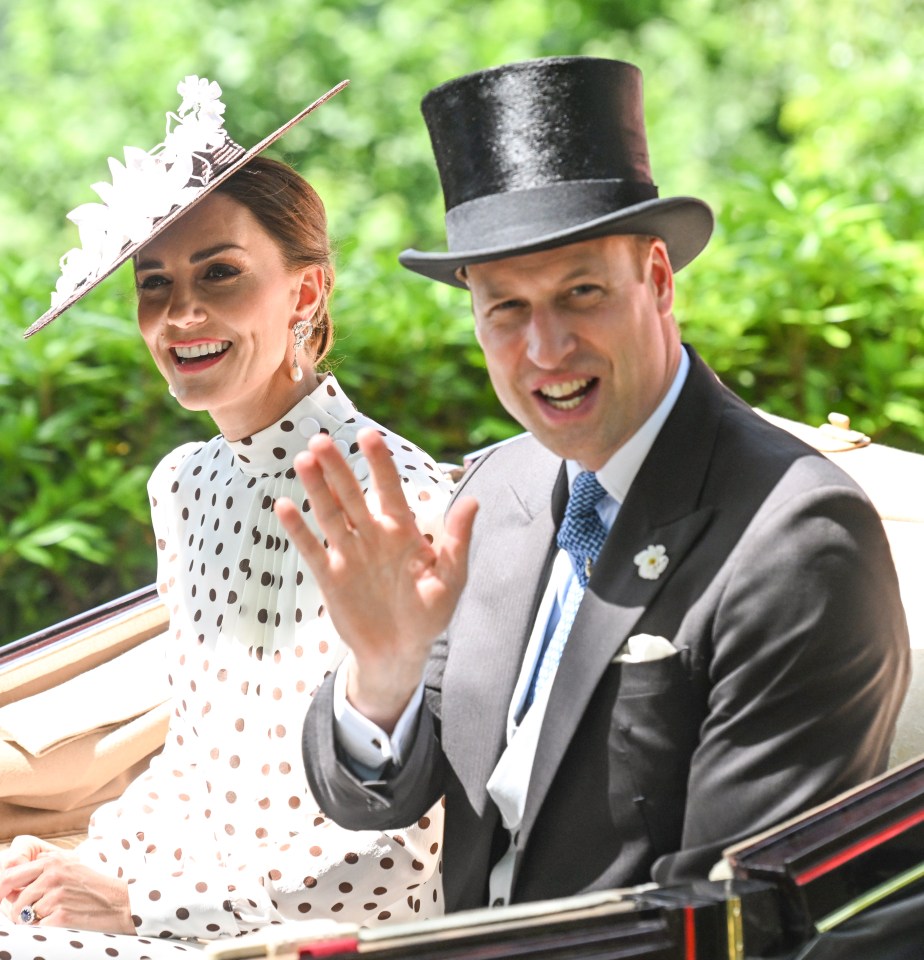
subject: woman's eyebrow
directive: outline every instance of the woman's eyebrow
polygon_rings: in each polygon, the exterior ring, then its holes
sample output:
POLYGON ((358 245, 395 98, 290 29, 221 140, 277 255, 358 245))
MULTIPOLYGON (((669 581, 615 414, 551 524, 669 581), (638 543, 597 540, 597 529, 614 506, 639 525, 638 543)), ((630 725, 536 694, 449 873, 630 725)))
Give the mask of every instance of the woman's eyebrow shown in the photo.
MULTIPOLYGON (((231 249, 243 250, 240 246, 229 242, 224 242, 194 253, 190 258, 190 263, 195 264, 199 263, 225 251, 231 249)), ((136 271, 141 271, 155 269, 163 269, 163 262, 152 258, 137 262, 135 267, 136 271)))

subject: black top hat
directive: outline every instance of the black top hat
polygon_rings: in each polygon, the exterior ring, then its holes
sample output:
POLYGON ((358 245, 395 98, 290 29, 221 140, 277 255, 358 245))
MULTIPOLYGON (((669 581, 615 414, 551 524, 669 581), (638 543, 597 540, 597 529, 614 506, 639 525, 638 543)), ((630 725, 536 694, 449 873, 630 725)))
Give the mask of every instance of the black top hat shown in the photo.
POLYGON ((706 203, 692 197, 659 198, 650 170, 644 122, 641 71, 630 63, 589 57, 559 57, 524 61, 466 75, 436 87, 421 101, 445 198, 448 252, 402 251, 399 261, 414 272, 456 286, 465 286, 455 272, 464 265, 536 252, 610 234, 645 234, 664 239, 675 272, 691 261, 705 246, 713 228, 713 215, 706 203))

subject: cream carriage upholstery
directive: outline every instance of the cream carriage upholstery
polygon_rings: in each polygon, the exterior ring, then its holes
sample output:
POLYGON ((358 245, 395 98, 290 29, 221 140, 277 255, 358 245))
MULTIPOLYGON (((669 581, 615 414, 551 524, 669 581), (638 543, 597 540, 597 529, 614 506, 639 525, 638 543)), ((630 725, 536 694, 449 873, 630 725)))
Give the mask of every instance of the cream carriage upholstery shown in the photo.
POLYGON ((168 690, 164 671, 159 665, 167 620, 165 609, 152 589, 71 626, 66 623, 55 637, 29 645, 12 659, 5 659, 0 647, 0 844, 23 832, 64 841, 82 835, 94 808, 120 793, 131 780, 144 770, 151 756, 162 746, 168 724, 168 690))

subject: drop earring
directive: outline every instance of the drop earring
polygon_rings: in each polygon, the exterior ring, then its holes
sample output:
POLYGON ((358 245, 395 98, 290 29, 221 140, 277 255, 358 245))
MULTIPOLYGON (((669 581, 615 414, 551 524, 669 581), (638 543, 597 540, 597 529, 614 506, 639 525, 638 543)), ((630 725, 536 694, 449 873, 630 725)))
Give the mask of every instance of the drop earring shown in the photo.
POLYGON ((298 360, 299 354, 312 334, 313 330, 313 326, 310 320, 303 319, 298 321, 293 325, 294 343, 294 347, 292 364, 290 372, 290 376, 293 382, 298 383, 303 379, 303 373, 298 360))

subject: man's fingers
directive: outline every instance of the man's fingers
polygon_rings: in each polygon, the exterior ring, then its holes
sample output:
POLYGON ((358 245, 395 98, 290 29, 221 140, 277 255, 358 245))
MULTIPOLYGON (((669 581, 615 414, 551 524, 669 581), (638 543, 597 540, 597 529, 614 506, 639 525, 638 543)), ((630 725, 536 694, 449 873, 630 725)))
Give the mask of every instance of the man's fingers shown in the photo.
MULTIPOLYGON (((299 453, 294 459, 293 466, 305 490, 314 524, 331 545, 342 548, 348 545, 354 536, 354 531, 367 528, 371 518, 363 493, 352 471, 329 437, 322 435, 311 439, 308 450, 299 453)), ((324 546, 309 526, 301 509, 287 497, 278 498, 274 507, 275 513, 286 530, 293 544, 303 556, 319 580, 329 561, 329 556, 324 546)))
POLYGON ((464 582, 467 576, 468 555, 474 524, 478 509, 478 502, 473 496, 463 496, 454 502, 445 519, 444 532, 442 539, 439 564, 443 569, 444 578, 451 576, 456 581, 460 580, 464 582))
POLYGON ((273 509, 288 534, 291 541, 317 577, 325 562, 326 552, 323 545, 305 523, 301 509, 290 499, 285 497, 280 497, 275 502, 273 509))
MULTIPOLYGON (((328 437, 324 436, 317 445, 312 439, 309 450, 301 452, 294 458, 293 466, 305 490, 313 520, 322 534, 329 542, 342 545, 368 514, 355 478, 328 437)), ((290 511, 284 511, 288 519, 293 520, 290 511)), ((298 538, 296 545, 307 542, 302 538, 298 538)))
POLYGON ((318 468, 318 473, 307 470, 303 476, 299 469, 298 457, 296 460, 296 469, 305 484, 313 509, 317 510, 317 522, 328 536, 337 534, 340 528, 336 521, 341 519, 346 530, 361 529, 369 523, 371 518, 363 492, 352 470, 340 452, 328 436, 320 435, 310 440, 308 450, 318 468), (324 526, 326 521, 334 524, 330 530, 324 526), (313 496, 319 499, 316 505, 313 496))
POLYGON ((465 544, 466 550, 470 541, 473 527, 479 507, 478 502, 474 496, 466 495, 460 497, 454 502, 445 519, 445 529, 446 535, 457 541, 465 544))
POLYGON ((371 428, 364 428, 358 432, 357 438, 361 451, 369 463, 373 485, 383 513, 394 518, 412 518, 411 512, 403 492, 403 485, 392 455, 379 432, 371 428))

